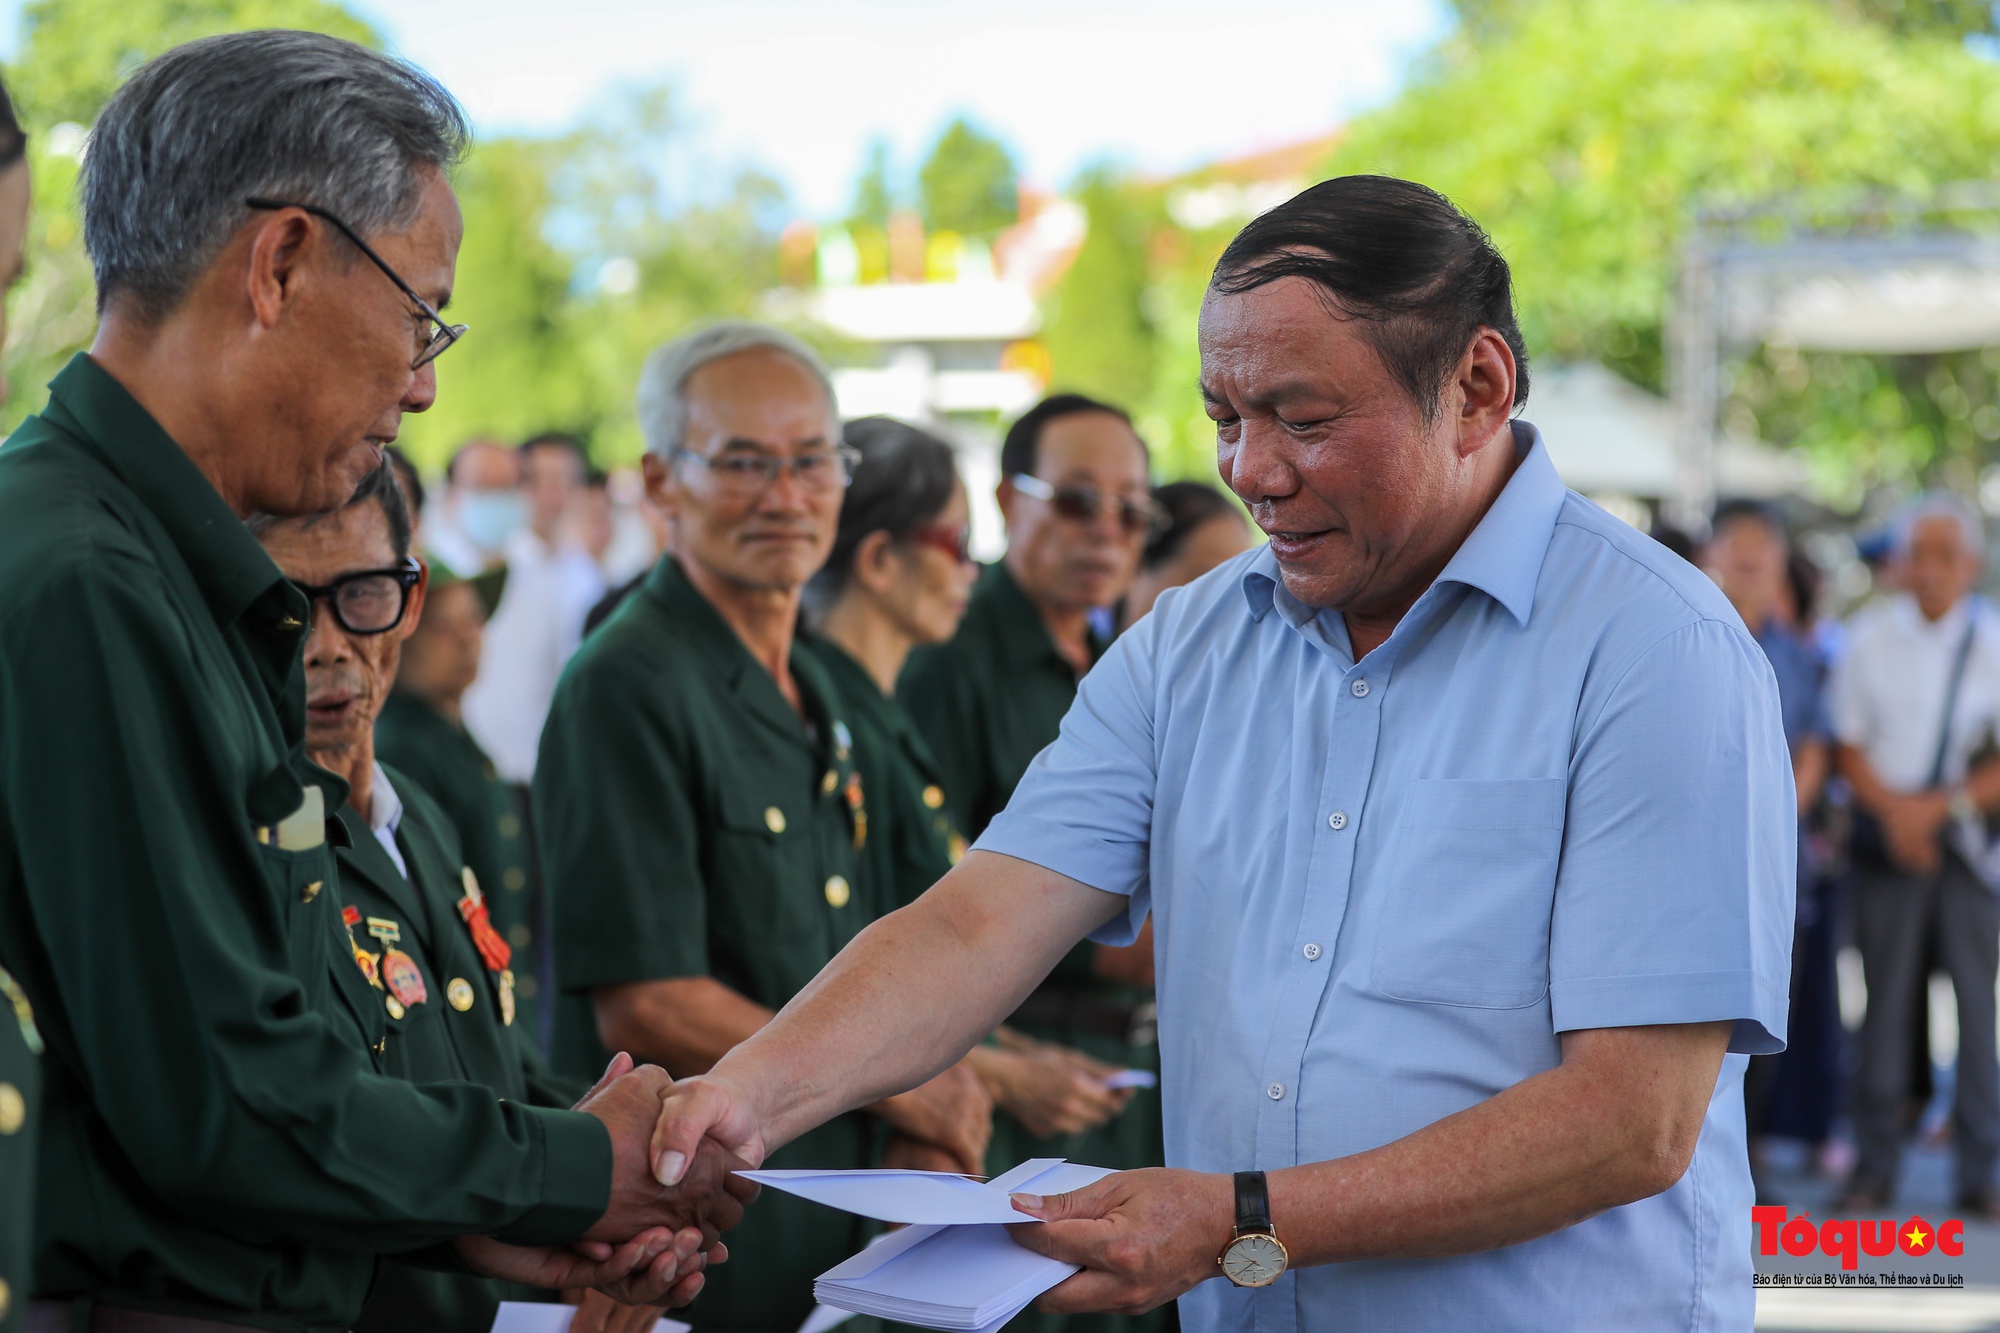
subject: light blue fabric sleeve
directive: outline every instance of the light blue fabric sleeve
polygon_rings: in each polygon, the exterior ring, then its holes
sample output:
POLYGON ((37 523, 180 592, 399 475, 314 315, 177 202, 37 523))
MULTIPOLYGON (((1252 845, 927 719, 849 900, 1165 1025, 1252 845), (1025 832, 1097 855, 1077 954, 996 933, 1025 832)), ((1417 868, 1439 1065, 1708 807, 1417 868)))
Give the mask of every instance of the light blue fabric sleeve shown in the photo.
POLYGON ((1550 940, 1550 1004, 1557 1032, 1592 1028, 1735 1020, 1730 1051, 1758 1055, 1783 1049, 1787 1017, 1796 861, 1796 801, 1774 677, 1762 653, 1748 634, 1718 620, 1701 620, 1676 630, 1645 649, 1610 687, 1595 715, 1579 718, 1550 940))
POLYGON ((1163 616, 1157 610, 1120 637, 1084 678, 1057 737, 1031 764, 1008 804, 977 839, 974 849, 1000 853, 1037 864, 1097 889, 1129 898, 1127 910, 1093 933, 1092 938, 1106 944, 1131 944, 1150 909, 1148 858, 1157 767, 1154 737, 1155 676, 1163 616))

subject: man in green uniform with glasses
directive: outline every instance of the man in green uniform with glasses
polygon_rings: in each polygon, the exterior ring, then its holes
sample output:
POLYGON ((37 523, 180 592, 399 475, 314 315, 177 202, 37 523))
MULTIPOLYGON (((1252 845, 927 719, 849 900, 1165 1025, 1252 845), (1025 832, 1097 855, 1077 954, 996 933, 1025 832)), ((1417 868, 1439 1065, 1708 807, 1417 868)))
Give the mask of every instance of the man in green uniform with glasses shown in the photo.
MULTIPOLYGON (((584 1084, 549 1074, 518 1018, 511 950, 488 915, 484 895, 449 819, 419 783, 376 758, 373 726, 398 672, 400 652, 429 609, 425 574, 410 556, 411 520, 402 492, 387 467, 371 475, 347 506, 331 514, 281 520, 259 515, 249 525, 281 570, 313 602, 305 653, 308 758, 348 783, 348 797, 337 813, 348 838, 336 851, 347 948, 385 1013, 384 1072, 414 1082, 468 1081, 483 1084, 501 1098, 536 1106, 568 1108, 584 1093, 584 1084)), ((390 1258, 381 1269, 354 1333, 486 1333, 503 1299, 535 1299, 538 1293, 488 1278, 427 1270, 390 1258)), ((597 1328, 607 1313, 626 1310, 593 1292, 586 1327, 597 1328)))
MULTIPOLYGON (((639 400, 648 493, 676 522, 676 549, 582 646, 559 683, 535 770, 536 815, 553 909, 557 980, 565 994, 555 1041, 559 1069, 589 1071, 613 1048, 658 1061, 677 1077, 702 1072, 761 1027, 874 917, 857 881, 870 813, 841 699, 815 661, 792 648, 802 589, 830 552, 848 475, 829 383, 815 354, 790 334, 753 324, 718 324, 655 351, 642 372, 639 400)), ((860 1249, 868 1233, 858 1220, 788 1196, 768 1196, 752 1209, 693 1316, 704 1331, 794 1329, 813 1307, 812 1278, 860 1249)), ((963 1171, 981 1169, 990 1107, 974 1076, 961 1066, 911 1093, 829 1122, 776 1154, 772 1166, 860 1167, 871 1163, 879 1121, 946 1150, 963 1171)), ((661 1178, 677 1179, 681 1163, 666 1162, 661 1178)))
MULTIPOLYGON (((495 927, 521 960, 540 946, 531 927, 529 843, 515 789, 499 777, 492 762, 463 725, 460 704, 482 661, 485 612, 479 582, 461 579, 440 562, 429 563, 424 615, 403 646, 393 688, 375 724, 375 743, 381 759, 412 777, 437 802, 458 836, 466 862, 482 886, 495 927)), ((520 1024, 540 1042, 544 1036, 541 1001, 533 968, 515 967, 520 1024)))
MULTIPOLYGON (((1042 401, 1013 424, 1003 442, 998 497, 1009 536, 1005 557, 984 572, 956 635, 946 644, 913 652, 897 692, 945 771, 943 786, 966 837, 975 838, 1004 806, 1033 758, 1055 739, 1081 679, 1106 646, 1091 617, 1112 607, 1131 586, 1147 536, 1165 519, 1149 490, 1149 454, 1122 410, 1080 395, 1059 394, 1042 401)), ((1019 1046, 1047 1043, 1091 1057, 1106 1074, 1128 1066, 1155 1073, 1150 936, 1128 950, 1080 943, 1010 1019, 997 1040, 1019 1046)), ((1006 1115, 997 1122, 992 1160, 997 1169, 1030 1157, 1061 1157, 1117 1169, 1159 1166, 1164 1156, 1157 1091, 1143 1088, 1112 1118, 1080 1133, 1037 1137, 1006 1115)), ((1116 1326, 1122 1317, 1030 1315, 1043 1329, 1116 1326)))
POLYGON ((430 360, 459 334, 436 318, 451 289, 461 220, 444 173, 464 147, 463 118, 448 94, 421 73, 352 44, 310 33, 269 31, 206 39, 172 51, 138 70, 97 118, 80 192, 102 316, 95 342, 53 381, 49 403, 0 449, 0 957, 32 1004, 45 1042, 32 1329, 346 1329, 359 1312, 379 1254, 455 1244, 459 1260, 546 1286, 632 1280, 625 1294, 684 1299, 700 1276, 679 1262, 736 1215, 720 1154, 704 1148, 701 1188, 678 1197, 652 1181, 647 1140, 665 1075, 645 1069, 609 1083, 579 1113, 502 1102, 474 1083, 414 1084, 384 1076, 385 1014, 346 948, 332 852, 346 783, 305 762, 301 647, 309 607, 242 525, 248 514, 302 515, 338 509, 381 462, 381 447, 436 395, 430 360))

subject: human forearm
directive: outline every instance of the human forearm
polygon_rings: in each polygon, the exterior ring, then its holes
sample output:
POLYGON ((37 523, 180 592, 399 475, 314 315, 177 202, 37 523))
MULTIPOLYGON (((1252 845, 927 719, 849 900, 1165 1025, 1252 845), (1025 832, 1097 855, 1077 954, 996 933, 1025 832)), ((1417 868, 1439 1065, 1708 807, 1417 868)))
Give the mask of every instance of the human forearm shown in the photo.
POLYGON ((639 1060, 657 1062, 677 1079, 706 1072, 727 1053, 769 1023, 774 1013, 710 977, 685 977, 598 988, 593 995, 599 1040, 607 1049, 628 1051, 639 1060))
MULTIPOLYGON (((1733 1023, 1579 1031, 1563 1037, 1564 1062, 1477 1105, 1371 1152, 1268 1173, 1272 1222, 1295 1267, 1332 1262, 1470 1253, 1528 1240, 1671 1187, 1690 1162, 1733 1023)), ((1232 1234, 1233 1192, 1228 1174, 1153 1169, 1119 1173, 1066 1195, 1037 1199, 1016 1195, 1016 1205, 1044 1222, 1012 1228, 1019 1244, 1085 1268, 1039 1303, 1049 1312, 1150 1309, 1217 1275, 1215 1261, 1232 1234)))
MULTIPOLYGON (((975 852, 916 903, 869 926, 764 1029, 717 1064, 713 1073, 745 1130, 752 1126, 766 1153, 815 1124, 923 1083, 953 1063, 1012 1011, 1071 945, 1122 907, 1122 900, 1021 860, 975 852)), ((670 1139, 677 1114, 671 1097, 662 1132, 670 1139)))
POLYGON ((1366 1259, 1471 1253, 1532 1239, 1672 1187, 1689 1164, 1732 1025, 1722 1023, 1613 1030, 1567 1035, 1565 1062, 1466 1110, 1371 1152, 1271 1173, 1272 1216, 1297 1265, 1366 1259), (1610 1042, 1620 1047, 1614 1059, 1571 1058, 1572 1048, 1610 1042))

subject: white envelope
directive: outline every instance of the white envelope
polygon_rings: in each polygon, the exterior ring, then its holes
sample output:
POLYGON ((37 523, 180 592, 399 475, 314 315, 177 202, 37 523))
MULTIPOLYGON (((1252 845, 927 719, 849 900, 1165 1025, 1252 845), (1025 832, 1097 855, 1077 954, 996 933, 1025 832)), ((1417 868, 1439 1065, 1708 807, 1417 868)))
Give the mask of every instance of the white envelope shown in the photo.
MULTIPOLYGON (((550 1302, 501 1302, 490 1333, 567 1333, 577 1309, 573 1306, 550 1302)), ((691 1333, 691 1325, 675 1320, 662 1317, 653 1325, 653 1333, 691 1333)))
MULTIPOLYGON (((822 1304, 922 1326, 972 1333, 999 1327, 1027 1306, 1034 1298, 1078 1271, 1076 1266, 1041 1256, 1016 1244, 1000 1224, 916 1225, 895 1233, 820 1276, 814 1294, 822 1304)), ((1003 1196, 1010 1190, 1025 1189, 1045 1195, 1069 1192, 1114 1173, 1107 1169, 1067 1163, 1055 1158, 1027 1161, 984 1187, 1003 1196)))
MULTIPOLYGON (((837 1171, 795 1170, 747 1170, 736 1174, 770 1187, 848 1212, 886 1222, 925 1225, 959 1225, 1031 1223, 1038 1220, 1014 1209, 1006 1189, 958 1175, 914 1170, 866 1169, 837 1171)), ((1040 1159, 1042 1169, 1058 1164, 1059 1159, 1040 1159)))

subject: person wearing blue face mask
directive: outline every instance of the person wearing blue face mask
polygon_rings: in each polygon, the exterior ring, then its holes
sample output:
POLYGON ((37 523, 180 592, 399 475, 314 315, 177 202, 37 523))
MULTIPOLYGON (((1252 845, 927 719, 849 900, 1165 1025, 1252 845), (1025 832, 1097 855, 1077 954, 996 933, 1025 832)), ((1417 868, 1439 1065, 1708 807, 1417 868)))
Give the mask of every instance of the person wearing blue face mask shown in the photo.
POLYGON ((527 519, 526 503, 520 491, 521 462, 516 452, 488 439, 476 439, 460 447, 447 467, 447 489, 440 501, 438 519, 426 534, 428 552, 461 577, 473 577, 502 565, 506 541, 527 519))

